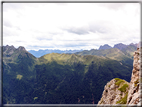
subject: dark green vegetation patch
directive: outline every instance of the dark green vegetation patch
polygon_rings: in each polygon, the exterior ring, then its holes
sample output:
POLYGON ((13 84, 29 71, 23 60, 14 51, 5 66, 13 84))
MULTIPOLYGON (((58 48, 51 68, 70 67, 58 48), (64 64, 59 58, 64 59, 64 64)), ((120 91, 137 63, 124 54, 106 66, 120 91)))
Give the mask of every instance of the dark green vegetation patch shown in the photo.
POLYGON ((120 100, 115 103, 117 104, 126 104, 127 102, 128 93, 126 93, 126 95, 120 100))
POLYGON ((118 90, 120 90, 122 92, 126 92, 126 87, 127 89, 129 85, 127 84, 125 84, 121 86, 118 90))
POLYGON ((116 82, 116 83, 114 84, 119 86, 120 84, 126 82, 124 80, 117 78, 115 78, 116 82))
POLYGON ((137 79, 134 83, 135 87, 138 85, 139 81, 139 79, 137 79))

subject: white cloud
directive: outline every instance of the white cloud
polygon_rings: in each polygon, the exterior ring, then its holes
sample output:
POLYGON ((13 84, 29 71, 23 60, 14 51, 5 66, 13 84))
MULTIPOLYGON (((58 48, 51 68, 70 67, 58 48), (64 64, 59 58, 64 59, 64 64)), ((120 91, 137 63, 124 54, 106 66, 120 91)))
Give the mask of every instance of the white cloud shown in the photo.
POLYGON ((99 46, 104 44, 108 44, 112 46, 118 43, 126 43, 124 44, 136 43, 140 41, 140 4, 136 3, 70 3, 66 4, 62 3, 63 4, 55 3, 26 3, 4 3, 3 8, 4 6, 3 17, 3 41, 4 45, 14 45, 15 47, 22 46, 26 47, 26 49, 48 48, 71 49, 86 49, 99 48, 99 46))

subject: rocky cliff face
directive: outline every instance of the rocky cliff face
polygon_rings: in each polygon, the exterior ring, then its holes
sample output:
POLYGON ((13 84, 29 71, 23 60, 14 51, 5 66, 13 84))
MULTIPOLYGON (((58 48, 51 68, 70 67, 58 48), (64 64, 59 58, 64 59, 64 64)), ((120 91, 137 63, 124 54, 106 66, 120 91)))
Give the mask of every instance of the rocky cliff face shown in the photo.
POLYGON ((114 48, 118 48, 118 49, 122 50, 122 49, 127 47, 127 45, 120 43, 115 45, 114 44, 114 48))
POLYGON ((139 47, 136 52, 135 50, 134 57, 133 67, 131 79, 129 87, 128 97, 127 100, 127 104, 140 104, 140 80, 139 82, 140 78, 140 55, 141 57, 139 47))
POLYGON ((4 56, 8 57, 12 55, 16 49, 14 46, 10 46, 6 45, 7 46, 3 46, 3 56, 6 57, 4 56))
POLYGON ((98 104, 123 104, 125 103, 126 105, 128 92, 129 83, 124 80, 118 78, 114 78, 116 79, 112 79, 109 83, 108 82, 104 89, 102 97, 98 104))
POLYGON ((113 48, 107 44, 103 45, 104 46, 101 45, 99 49, 99 50, 104 49, 108 49, 113 48))
POLYGON ((98 105, 103 104, 111 104, 109 105, 119 104, 136 105, 141 105, 141 100, 142 96, 140 91, 141 91, 140 77, 141 78, 142 78, 142 76, 140 76, 141 72, 140 74, 140 65, 142 65, 140 61, 140 55, 142 58, 142 53, 141 55, 140 50, 138 47, 136 52, 135 50, 134 56, 133 67, 131 79, 130 83, 129 83, 124 80, 117 78, 113 79, 109 82, 108 82, 104 88, 104 89, 101 100, 98 103, 98 105))

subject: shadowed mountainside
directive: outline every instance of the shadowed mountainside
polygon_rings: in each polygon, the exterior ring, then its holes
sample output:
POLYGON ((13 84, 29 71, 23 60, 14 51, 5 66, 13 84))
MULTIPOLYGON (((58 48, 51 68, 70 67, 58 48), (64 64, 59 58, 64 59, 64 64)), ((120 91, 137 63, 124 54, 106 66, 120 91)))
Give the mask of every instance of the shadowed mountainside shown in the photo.
POLYGON ((113 78, 121 78, 130 81, 130 77, 132 68, 132 65, 122 62, 108 58, 108 57, 92 55, 82 55, 84 56, 73 54, 63 54, 53 53, 47 54, 39 58, 34 57, 33 55, 26 51, 24 47, 15 48, 12 46, 3 46, 3 104, 7 103, 11 104, 15 103, 22 104, 91 104, 95 103, 96 104, 99 100, 101 96, 103 89, 104 85, 113 78))

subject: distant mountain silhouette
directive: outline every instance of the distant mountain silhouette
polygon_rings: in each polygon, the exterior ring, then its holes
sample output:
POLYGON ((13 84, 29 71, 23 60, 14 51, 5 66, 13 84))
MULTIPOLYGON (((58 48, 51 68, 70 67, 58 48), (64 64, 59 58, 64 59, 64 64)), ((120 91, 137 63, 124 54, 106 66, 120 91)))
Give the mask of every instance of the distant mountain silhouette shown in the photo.
POLYGON ((106 44, 102 46, 100 46, 99 50, 104 49, 108 49, 113 48, 107 44, 106 44))
POLYGON ((83 50, 61 50, 57 49, 57 50, 46 49, 44 50, 40 50, 36 51, 34 50, 30 50, 28 51, 36 57, 40 57, 46 54, 53 53, 70 53, 70 54, 81 51, 83 50))
MULTIPOLYGON (((140 44, 135 44, 131 43, 130 45, 126 45, 121 43, 117 44, 115 44, 114 47, 109 46, 108 44, 102 45, 104 46, 101 45, 98 50, 102 50, 100 51, 113 48, 116 48, 127 54, 132 54, 132 51, 133 53, 135 49, 136 50, 138 45, 140 44), (127 51, 131 51, 129 52, 127 53, 127 51)), ((34 55, 34 56, 38 58, 46 54, 53 53, 66 53, 70 54, 79 52, 83 51, 81 52, 87 51, 89 50, 62 50, 56 49, 54 50, 50 49, 47 49, 43 50, 37 50, 39 51, 31 50, 27 51, 29 52, 34 55)), ((91 51, 94 50, 93 48, 91 51)))

